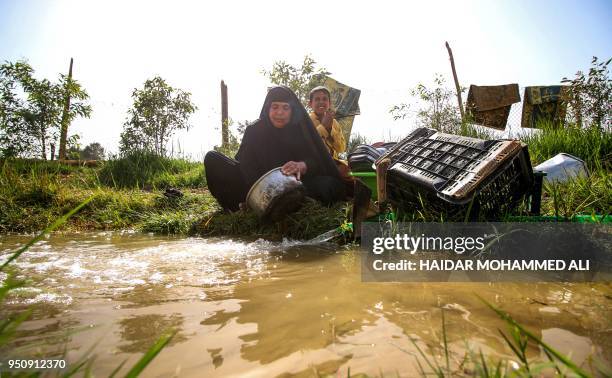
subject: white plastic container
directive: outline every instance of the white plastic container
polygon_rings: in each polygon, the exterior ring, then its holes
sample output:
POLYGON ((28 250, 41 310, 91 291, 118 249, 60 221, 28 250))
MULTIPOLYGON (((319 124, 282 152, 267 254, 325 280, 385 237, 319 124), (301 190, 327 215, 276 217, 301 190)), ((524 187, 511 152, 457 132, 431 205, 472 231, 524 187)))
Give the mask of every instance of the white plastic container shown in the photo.
POLYGON ((565 153, 559 153, 559 154, 535 167, 534 166, 534 171, 542 171, 547 173, 543 180, 548 183, 556 182, 561 183, 566 182, 578 176, 588 177, 589 174, 586 165, 584 161, 572 155, 565 153))

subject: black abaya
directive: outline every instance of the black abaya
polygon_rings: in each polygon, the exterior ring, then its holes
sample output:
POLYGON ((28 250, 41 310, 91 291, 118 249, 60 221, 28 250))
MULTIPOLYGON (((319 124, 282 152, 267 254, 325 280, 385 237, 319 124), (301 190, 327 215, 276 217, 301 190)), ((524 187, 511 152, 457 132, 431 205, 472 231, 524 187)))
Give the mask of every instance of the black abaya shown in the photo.
POLYGON ((309 116, 293 92, 284 87, 276 87, 269 91, 261 111, 259 120, 247 127, 235 160, 220 158, 216 152, 209 152, 205 160, 207 181, 211 192, 224 208, 234 210, 238 208, 238 203, 244 201, 249 188, 262 175, 275 168, 282 166, 289 161, 304 161, 308 169, 302 180, 307 190, 308 195, 328 205, 344 198, 344 187, 335 164, 317 132, 309 116), (272 102, 280 98, 291 105, 292 113, 290 123, 282 128, 276 128, 271 124, 268 114, 272 102), (237 170, 241 173, 238 179, 237 170))

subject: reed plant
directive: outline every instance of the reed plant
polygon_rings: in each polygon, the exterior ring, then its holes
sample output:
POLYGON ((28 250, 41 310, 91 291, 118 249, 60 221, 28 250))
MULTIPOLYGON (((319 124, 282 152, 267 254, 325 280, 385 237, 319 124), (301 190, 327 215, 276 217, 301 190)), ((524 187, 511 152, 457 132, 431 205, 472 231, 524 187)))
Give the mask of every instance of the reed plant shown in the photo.
MULTIPOLYGON (((532 377, 551 376, 588 378, 594 376, 610 376, 611 371, 603 362, 595 360, 588 372, 583 366, 579 366, 567 356, 555 349, 514 319, 510 314, 498 308, 482 298, 477 296, 485 306, 489 307, 507 326, 506 332, 498 329, 499 334, 512 354, 513 358, 486 356, 481 349, 477 351, 467 343, 464 352, 459 355, 450 350, 444 311, 441 308, 441 341, 427 344, 427 350, 420 346, 417 339, 411 337, 410 340, 416 351, 415 353, 396 346, 400 350, 414 357, 417 367, 416 375, 423 377, 474 377, 491 378, 514 377, 532 377), (531 349, 539 349, 545 358, 530 358, 527 352, 531 349)), ((345 377, 369 377, 364 374, 352 374, 349 367, 345 377)), ((385 377, 382 373, 378 377, 385 377)))

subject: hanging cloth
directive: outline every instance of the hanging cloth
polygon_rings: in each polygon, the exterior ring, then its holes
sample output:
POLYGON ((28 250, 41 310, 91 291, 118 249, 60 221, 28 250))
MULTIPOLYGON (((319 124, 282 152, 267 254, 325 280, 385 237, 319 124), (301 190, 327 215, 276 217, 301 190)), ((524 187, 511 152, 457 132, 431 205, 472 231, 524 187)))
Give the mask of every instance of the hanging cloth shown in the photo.
POLYGON ((504 130, 510 110, 512 104, 520 102, 520 97, 518 84, 506 84, 508 85, 488 86, 481 86, 471 85, 468 93, 467 106, 467 111, 473 119, 474 123, 500 130, 504 130))
POLYGON ((566 111, 566 101, 564 101, 565 95, 567 90, 565 86, 533 86, 525 88, 521 125, 524 128, 537 128, 539 122, 549 122, 555 125, 564 122, 566 111))

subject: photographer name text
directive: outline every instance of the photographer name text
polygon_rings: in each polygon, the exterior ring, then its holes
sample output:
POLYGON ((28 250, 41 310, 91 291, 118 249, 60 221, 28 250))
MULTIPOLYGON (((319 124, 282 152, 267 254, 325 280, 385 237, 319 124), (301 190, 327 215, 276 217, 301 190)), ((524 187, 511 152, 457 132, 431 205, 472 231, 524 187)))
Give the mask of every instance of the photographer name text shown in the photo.
POLYGON ((381 259, 377 259, 372 262, 372 268, 377 271, 590 271, 590 260, 571 260, 567 261, 563 260, 498 260, 494 259, 486 260, 463 260, 441 259, 431 259, 409 260, 405 259, 393 262, 386 262, 381 259))

